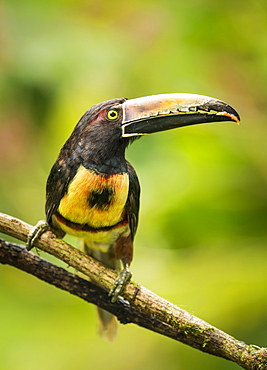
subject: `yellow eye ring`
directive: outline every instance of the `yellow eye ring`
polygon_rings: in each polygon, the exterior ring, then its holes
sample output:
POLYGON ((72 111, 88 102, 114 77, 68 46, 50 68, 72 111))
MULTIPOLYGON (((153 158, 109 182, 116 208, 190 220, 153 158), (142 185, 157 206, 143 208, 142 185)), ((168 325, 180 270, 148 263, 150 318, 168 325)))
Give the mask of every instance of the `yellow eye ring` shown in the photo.
POLYGON ((116 120, 119 116, 119 112, 116 110, 109 110, 107 113, 107 118, 110 120, 116 120))

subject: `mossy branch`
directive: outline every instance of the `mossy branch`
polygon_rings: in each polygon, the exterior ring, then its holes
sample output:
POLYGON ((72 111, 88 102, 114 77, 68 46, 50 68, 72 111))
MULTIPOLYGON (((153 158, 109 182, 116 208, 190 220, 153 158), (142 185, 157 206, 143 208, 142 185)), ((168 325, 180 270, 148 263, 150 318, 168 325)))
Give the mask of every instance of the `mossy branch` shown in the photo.
MULTIPOLYGON (((114 314, 122 324, 133 323, 181 342, 204 352, 218 356, 234 362, 245 369, 254 370, 258 369, 267 370, 267 348, 262 348, 244 343, 229 335, 158 296, 145 288, 132 283, 128 284, 123 295, 116 303, 111 303, 107 293, 113 285, 117 276, 116 272, 102 265, 97 261, 55 237, 51 232, 47 231, 35 243, 36 247, 58 258, 89 277, 93 284, 41 258, 20 245, 0 240, 0 263, 11 265, 29 273, 59 288, 67 291, 114 314)), ((32 227, 24 222, 10 216, 0 213, 0 232, 16 238, 25 242, 32 227)))

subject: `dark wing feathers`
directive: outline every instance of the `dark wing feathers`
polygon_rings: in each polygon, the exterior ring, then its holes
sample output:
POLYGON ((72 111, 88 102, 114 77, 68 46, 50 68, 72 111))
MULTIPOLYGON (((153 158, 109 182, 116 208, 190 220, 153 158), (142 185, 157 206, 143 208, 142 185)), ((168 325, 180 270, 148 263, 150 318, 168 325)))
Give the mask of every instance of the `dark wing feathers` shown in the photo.
POLYGON ((79 157, 74 160, 71 157, 71 162, 67 151, 63 148, 57 160, 53 166, 51 170, 47 181, 46 188, 46 203, 45 207, 46 217, 48 224, 53 227, 52 220, 52 216, 57 210, 60 202, 62 198, 67 192, 69 184, 74 177, 79 167, 80 163, 79 157))
POLYGON ((136 174, 134 169, 128 161, 127 164, 127 170, 129 177, 129 191, 126 206, 128 220, 131 232, 132 238, 133 241, 137 229, 138 223, 139 206, 140 202, 140 187, 137 175, 136 174))

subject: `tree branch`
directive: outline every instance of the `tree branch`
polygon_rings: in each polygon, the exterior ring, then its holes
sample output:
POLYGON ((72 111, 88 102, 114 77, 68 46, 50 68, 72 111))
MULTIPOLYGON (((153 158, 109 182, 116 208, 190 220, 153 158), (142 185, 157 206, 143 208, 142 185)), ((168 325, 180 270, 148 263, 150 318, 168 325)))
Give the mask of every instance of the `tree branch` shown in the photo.
MULTIPOLYGON (((102 265, 97 261, 55 237, 49 230, 36 241, 36 247, 60 259, 77 270, 87 275, 97 286, 63 269, 52 264, 28 251, 22 246, 0 240, 0 263, 11 265, 29 273, 59 288, 67 291, 114 314, 122 324, 133 323, 181 342, 204 352, 218 356, 234 362, 245 369, 252 370, 260 369, 267 370, 267 348, 262 348, 244 343, 240 341, 167 301, 148 290, 133 283, 128 284, 123 295, 116 303, 111 303, 107 293, 113 285, 117 276, 116 272, 102 265)), ((0 231, 25 242, 31 226, 17 219, 0 213, 0 231)))

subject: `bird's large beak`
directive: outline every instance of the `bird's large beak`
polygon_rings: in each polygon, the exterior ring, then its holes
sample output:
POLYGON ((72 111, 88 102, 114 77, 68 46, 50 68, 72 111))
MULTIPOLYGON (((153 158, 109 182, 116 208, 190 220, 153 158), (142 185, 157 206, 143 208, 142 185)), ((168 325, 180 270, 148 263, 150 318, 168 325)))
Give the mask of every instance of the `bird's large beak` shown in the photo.
POLYGON ((210 122, 227 121, 233 121, 239 124, 240 118, 237 112, 229 105, 219 100, 206 96, 194 94, 173 93, 167 94, 155 95, 127 100, 122 105, 123 112, 122 129, 122 137, 127 137, 143 135, 171 129, 185 126, 210 122))

